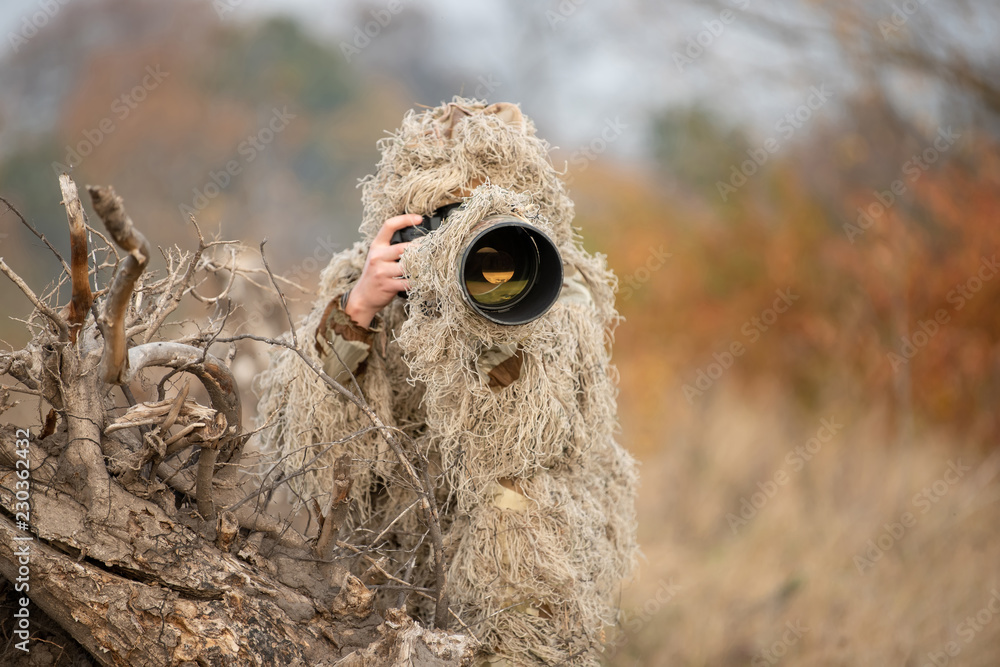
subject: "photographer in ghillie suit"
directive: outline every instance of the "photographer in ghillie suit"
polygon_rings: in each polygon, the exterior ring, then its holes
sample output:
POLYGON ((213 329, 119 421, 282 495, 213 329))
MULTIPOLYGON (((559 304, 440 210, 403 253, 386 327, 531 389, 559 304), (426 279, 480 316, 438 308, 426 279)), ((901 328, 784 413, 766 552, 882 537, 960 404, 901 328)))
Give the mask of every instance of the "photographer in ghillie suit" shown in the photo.
MULTIPOLYGON (((594 665, 617 620, 620 587, 636 561, 634 498, 637 484, 635 461, 614 439, 617 429, 615 372, 610 363, 610 348, 618 318, 614 305, 615 278, 600 255, 587 254, 572 226, 573 205, 533 126, 516 105, 459 99, 424 112, 408 112, 399 131, 378 142, 382 155, 376 174, 363 180, 362 242, 334 257, 323 272, 316 306, 299 328, 299 337, 330 376, 350 388, 355 378, 367 402, 387 425, 405 433, 430 461, 441 515, 451 609, 462 622, 452 629, 471 633, 482 642, 486 663, 518 665, 594 665), (486 215, 514 214, 545 234, 561 255, 563 277, 557 300, 543 315, 527 323, 501 324, 479 315, 465 302, 459 268, 463 243, 486 215), (452 202, 459 203, 439 229, 413 243, 391 243, 393 234, 452 202)), ((370 425, 358 408, 328 388, 290 351, 282 350, 258 380, 261 419, 271 415, 274 426, 264 432, 265 446, 287 458, 288 470, 295 470, 331 442, 337 441, 306 474, 291 480, 294 493, 323 502, 333 487, 333 460, 347 452, 353 461, 352 511, 347 529, 371 536, 382 534, 380 552, 402 554, 387 569, 422 586, 433 586, 432 553, 417 515, 407 510, 418 496, 402 479, 386 443, 373 431, 345 439, 370 425)), ((408 595, 408 613, 427 623, 432 610, 425 598, 408 595)), ((380 603, 396 605, 396 590, 380 603)))

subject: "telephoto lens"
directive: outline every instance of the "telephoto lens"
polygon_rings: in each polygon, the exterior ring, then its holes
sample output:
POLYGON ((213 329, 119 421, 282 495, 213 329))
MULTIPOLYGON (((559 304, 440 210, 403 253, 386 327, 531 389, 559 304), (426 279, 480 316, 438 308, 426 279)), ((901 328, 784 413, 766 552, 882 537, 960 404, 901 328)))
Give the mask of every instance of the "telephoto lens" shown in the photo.
POLYGON ((460 272, 466 301, 478 314, 495 323, 506 325, 516 325, 528 323, 543 315, 556 301, 561 290, 563 278, 562 260, 553 242, 540 230, 522 218, 512 215, 494 215, 484 218, 473 230, 474 235, 462 254, 460 272))
MULTIPOLYGON (((462 253, 459 273, 466 303, 479 315, 493 322, 504 325, 518 325, 528 323, 542 316, 557 300, 562 287, 563 270, 561 257, 555 245, 546 234, 523 218, 510 214, 495 214, 483 218, 473 229, 462 253)), ((424 217, 419 225, 398 230, 391 239, 391 243, 408 242, 439 230, 448 215, 461 204, 449 204, 424 217)), ((407 298, 406 292, 399 292, 400 297, 407 298)))

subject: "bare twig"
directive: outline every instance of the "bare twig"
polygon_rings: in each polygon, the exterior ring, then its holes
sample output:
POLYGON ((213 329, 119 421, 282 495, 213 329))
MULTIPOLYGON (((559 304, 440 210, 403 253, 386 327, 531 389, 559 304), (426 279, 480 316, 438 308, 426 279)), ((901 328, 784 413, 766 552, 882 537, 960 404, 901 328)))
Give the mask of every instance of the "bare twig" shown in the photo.
POLYGON ((69 338, 69 327, 66 321, 52 309, 41 301, 19 275, 15 272, 0 257, 0 272, 4 273, 26 296, 38 310, 50 320, 55 325, 59 332, 59 337, 60 341, 67 341, 69 338))
POLYGON ((195 271, 204 251, 207 247, 202 233, 193 215, 189 217, 198 238, 199 244, 190 261, 183 277, 166 290, 146 332, 143 339, 144 344, 150 342, 154 334, 160 327, 167 316, 177 308, 184 293, 189 287, 195 271), (176 285, 180 285, 179 289, 175 289, 176 285))
POLYGON ((68 310, 68 317, 70 328, 70 341, 75 344, 78 333, 81 329, 93 301, 89 280, 89 266, 87 232, 83 217, 82 205, 80 201, 76 184, 65 172, 59 179, 70 232, 72 297, 68 310))
POLYGON ((404 516, 414 507, 420 502, 419 498, 404 509, 394 518, 389 522, 375 538, 370 541, 370 544, 374 546, 380 541, 396 522, 400 520, 404 516))
POLYGON ((295 326, 293 321, 284 296, 278 286, 273 273, 268 265, 264 251, 264 246, 268 240, 265 237, 260 244, 260 251, 262 262, 274 288, 278 295, 289 322, 290 332, 292 339, 292 343, 295 348, 298 348, 297 336, 295 326))
POLYGON ((206 262, 204 268, 217 272, 221 270, 228 270, 230 275, 226 286, 222 292, 213 297, 206 297, 201 295, 192 287, 189 293, 200 302, 208 304, 217 304, 228 297, 235 282, 236 277, 240 272, 237 265, 236 252, 236 248, 230 247, 230 251, 232 263, 231 267, 227 265, 218 266, 211 262, 206 262))
POLYGON ((70 274, 70 269, 61 255, 48 240, 45 236, 38 231, 35 227, 24 218, 21 214, 9 201, 0 196, 0 201, 7 206, 8 210, 12 211, 19 218, 23 225, 29 229, 36 237, 44 243, 61 263, 66 274, 70 274))
MULTIPOLYGON (((297 470, 286 474, 268 486, 261 486, 257 489, 226 508, 227 511, 235 511, 248 502, 264 495, 269 495, 285 483, 308 472, 315 462, 335 445, 342 444, 376 429, 372 427, 367 427, 351 434, 346 438, 328 443, 326 447, 314 454, 312 458, 301 465, 297 470)), ((263 479, 267 479, 281 464, 277 464, 262 475, 263 479)), ((280 460, 284 460, 287 455, 280 460)), ((317 507, 317 512, 321 511, 317 507)))

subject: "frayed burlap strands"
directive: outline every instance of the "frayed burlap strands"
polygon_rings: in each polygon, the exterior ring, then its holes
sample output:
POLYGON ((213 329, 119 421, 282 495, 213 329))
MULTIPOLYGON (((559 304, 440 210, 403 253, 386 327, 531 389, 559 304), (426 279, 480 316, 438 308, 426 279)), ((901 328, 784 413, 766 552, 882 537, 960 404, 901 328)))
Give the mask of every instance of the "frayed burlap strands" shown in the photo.
POLYGON ((447 226, 402 257, 411 282, 409 318, 403 323, 397 339, 413 378, 426 385, 424 401, 428 430, 459 500, 459 509, 463 511, 482 501, 483 493, 497 478, 531 476, 535 471, 553 466, 562 458, 579 455, 573 428, 587 429, 586 443, 614 426, 614 388, 607 380, 607 357, 602 326, 592 308, 558 302, 546 317, 523 326, 501 326, 476 315, 463 301, 459 263, 461 254, 475 225, 491 213, 518 213, 547 233, 552 226, 532 210, 529 197, 494 186, 480 186, 461 208, 451 214, 447 226), (498 396, 476 370, 476 359, 487 348, 505 345, 519 345, 525 358, 519 379, 498 396), (592 408, 604 406, 603 422, 585 423, 568 402, 576 403, 578 390, 600 384, 604 377, 604 402, 587 395, 592 408), (581 347, 597 341, 586 360, 579 354, 581 347))
MULTIPOLYGON (((303 474, 291 481, 291 488, 304 499, 315 498, 321 503, 332 487, 333 463, 338 455, 351 454, 353 483, 351 493, 365 520, 371 508, 367 502, 360 502, 376 480, 388 479, 394 469, 392 457, 384 440, 373 429, 351 438, 354 433, 371 428, 371 424, 356 406, 332 391, 293 351, 283 348, 273 348, 270 367, 256 378, 255 387, 259 397, 258 409, 261 421, 271 417, 273 426, 262 432, 262 448, 284 458, 284 471, 294 472, 326 450, 303 474)), ((385 424, 391 427, 396 423, 392 410, 394 389, 388 378, 399 372, 401 361, 389 372, 389 360, 373 354, 367 369, 358 380, 364 396, 385 424)), ((345 291, 357 278, 363 265, 368 245, 359 243, 355 247, 336 255, 324 271, 324 281, 332 286, 340 283, 345 291)), ((324 307, 317 307, 297 327, 298 338, 305 353, 322 365, 313 343, 324 307)))
MULTIPOLYGON (((517 664, 534 664, 529 658, 544 649, 550 664, 595 664, 602 637, 601 628, 615 623, 614 597, 628 563, 620 563, 620 556, 630 551, 631 541, 615 542, 604 534, 608 519, 633 520, 632 514, 608 506, 602 477, 580 467, 574 471, 563 469, 539 473, 518 486, 529 499, 524 509, 512 510, 485 504, 473 512, 462 534, 448 573, 453 595, 462 616, 481 640, 495 646, 517 664)), ((635 482, 627 477, 616 481, 619 491, 635 482)))
POLYGON ((460 257, 478 222, 490 214, 514 212, 549 234, 553 230, 528 195, 485 184, 477 188, 443 228, 402 257, 410 280, 410 316, 402 325, 397 340, 414 380, 423 383, 428 448, 438 453, 459 513, 470 516, 451 537, 458 546, 449 571, 453 599, 474 631, 481 631, 501 654, 522 665, 543 646, 554 663, 593 663, 603 627, 615 623, 615 591, 632 567, 635 476, 633 461, 613 440, 616 423, 615 389, 610 372, 608 337, 616 319, 611 302, 613 280, 600 260, 567 243, 561 247, 570 284, 584 279, 590 286, 576 298, 564 296, 544 317, 523 326, 501 326, 478 316, 462 302, 460 257), (517 345, 524 355, 519 379, 504 389, 493 390, 476 370, 476 360, 485 347, 517 345), (497 480, 512 480, 510 492, 523 497, 497 501, 498 492, 509 497, 497 480))
MULTIPOLYGON (((616 623, 618 591, 636 559, 634 500, 637 478, 634 460, 617 443, 616 386, 609 353, 618 316, 613 304, 616 281, 602 256, 587 254, 571 224, 574 208, 548 156, 548 147, 516 106, 459 99, 423 113, 408 112, 400 130, 378 142, 382 155, 376 174, 363 180, 363 243, 335 257, 323 274, 315 310, 299 327, 299 340, 310 342, 328 301, 349 289, 361 274, 367 246, 386 218, 405 212, 427 214, 447 203, 463 201, 440 230, 405 252, 402 262, 410 279, 409 301, 396 300, 382 312, 382 327, 359 383, 367 401, 387 424, 402 429, 427 456, 438 479, 452 609, 485 646, 514 665, 597 665, 605 628, 616 623), (542 317, 526 325, 501 326, 478 316, 464 303, 459 272, 460 253, 478 221, 493 213, 518 214, 550 236, 562 255, 566 280, 559 301, 542 317), (491 387, 476 363, 486 349, 519 349, 522 360, 519 378, 504 388, 491 387)), ((261 416, 277 411, 276 427, 265 433, 265 445, 288 458, 288 470, 308 460, 324 442, 337 441, 368 425, 350 403, 332 395, 293 354, 277 352, 270 370, 260 378, 261 416)), ((317 461, 315 470, 291 482, 296 492, 306 497, 326 495, 333 486, 333 460, 346 451, 355 460, 355 498, 363 507, 354 522, 390 522, 416 498, 400 479, 380 437, 370 433, 334 447, 317 461)), ((412 511, 383 537, 403 550, 418 546, 423 529, 412 511)), ((416 586, 433 586, 430 550, 422 544, 411 579, 416 586)), ((409 596, 410 612, 427 621, 433 606, 418 596, 409 596)))
POLYGON ((364 216, 360 231, 365 240, 371 241, 385 220, 401 213, 429 214, 439 206, 461 200, 477 185, 488 182, 516 192, 530 193, 541 212, 553 225, 554 241, 560 246, 572 236, 573 205, 548 157, 549 144, 535 136, 534 126, 515 105, 501 103, 487 106, 474 100, 456 98, 454 102, 423 113, 408 112, 399 131, 377 142, 382 156, 376 174, 362 180, 364 216))

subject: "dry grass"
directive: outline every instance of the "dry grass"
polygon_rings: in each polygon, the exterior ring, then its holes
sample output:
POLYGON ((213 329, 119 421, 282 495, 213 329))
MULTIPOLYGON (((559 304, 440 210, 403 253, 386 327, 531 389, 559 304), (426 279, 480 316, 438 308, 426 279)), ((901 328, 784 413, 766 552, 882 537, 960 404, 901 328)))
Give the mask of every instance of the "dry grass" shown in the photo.
MULTIPOLYGON (((640 540, 646 559, 638 579, 624 591, 624 631, 609 652, 611 665, 935 665, 970 665, 1000 665, 1000 612, 1000 593, 988 609, 992 590, 1000 591, 1000 480, 1000 451, 991 457, 923 433, 907 445, 888 443, 879 414, 835 410, 809 419, 792 414, 774 392, 759 392, 751 399, 721 393, 688 408, 678 388, 663 404, 682 404, 675 414, 661 415, 666 424, 657 436, 641 436, 640 540), (789 476, 751 519, 734 534, 727 517, 781 469, 789 476), (784 457, 818 433, 822 418, 832 418, 844 426, 798 472, 784 457), (856 562, 880 536, 885 553, 861 574, 856 562), (906 512, 912 513, 911 525, 890 545, 884 524, 898 523, 906 512), (971 468, 959 478, 949 470, 949 460, 971 468), (913 498, 927 486, 936 502, 913 498), (776 644, 780 656, 763 652, 776 644), (798 623, 800 638, 788 629, 798 623)), ((625 441, 629 442, 629 414, 624 413, 625 441)))

